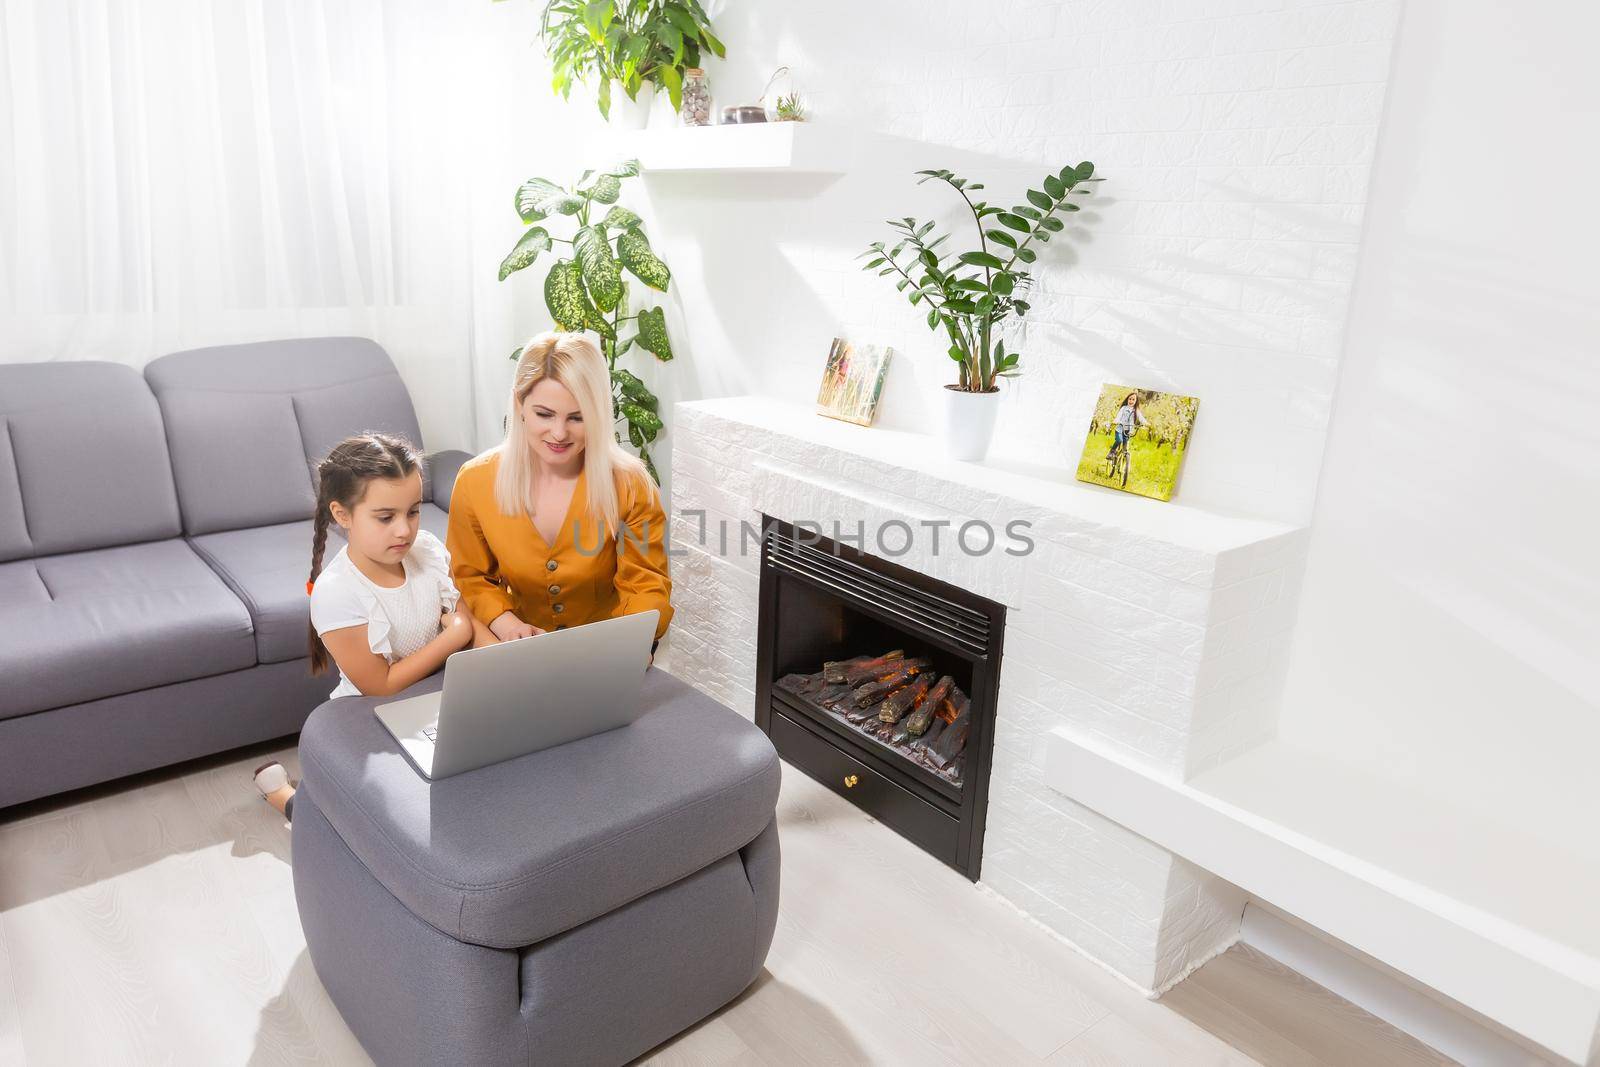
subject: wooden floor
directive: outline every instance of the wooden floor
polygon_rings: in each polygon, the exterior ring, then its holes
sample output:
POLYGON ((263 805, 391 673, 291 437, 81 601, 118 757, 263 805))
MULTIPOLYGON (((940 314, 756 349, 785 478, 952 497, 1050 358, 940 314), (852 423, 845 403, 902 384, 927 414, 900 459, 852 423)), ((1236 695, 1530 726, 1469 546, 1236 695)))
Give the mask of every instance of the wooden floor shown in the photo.
MULTIPOLYGON (((1208 965, 1159 1003, 1152 1003, 792 768, 785 768, 780 814, 783 867, 782 907, 766 973, 735 1003, 642 1060, 658 1065, 787 1064, 1177 1065, 1441 1063, 1439 1055, 1264 957, 1239 947, 1208 965)), ((289 829, 255 796, 248 773, 272 749, 259 749, 0 815, 0 1065, 370 1063, 326 996, 308 960, 295 909, 289 870, 289 829)), ((294 770, 293 749, 278 753, 294 770)))

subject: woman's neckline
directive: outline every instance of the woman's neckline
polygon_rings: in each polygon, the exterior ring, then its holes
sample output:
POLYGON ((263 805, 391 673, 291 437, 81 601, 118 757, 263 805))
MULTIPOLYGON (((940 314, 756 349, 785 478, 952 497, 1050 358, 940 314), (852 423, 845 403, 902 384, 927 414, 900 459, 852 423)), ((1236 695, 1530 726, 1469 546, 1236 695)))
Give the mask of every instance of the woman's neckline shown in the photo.
POLYGON ((584 486, 586 475, 586 463, 579 470, 573 482, 573 488, 554 539, 546 538, 533 515, 528 516, 530 524, 543 544, 552 551, 560 544, 571 526, 573 512, 578 503, 584 486))

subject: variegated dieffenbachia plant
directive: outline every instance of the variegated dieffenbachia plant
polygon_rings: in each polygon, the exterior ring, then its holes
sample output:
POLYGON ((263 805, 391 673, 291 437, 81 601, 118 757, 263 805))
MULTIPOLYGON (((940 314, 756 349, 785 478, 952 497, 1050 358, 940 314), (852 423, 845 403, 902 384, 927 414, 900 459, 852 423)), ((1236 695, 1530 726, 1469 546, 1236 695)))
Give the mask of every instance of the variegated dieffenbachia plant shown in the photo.
POLYGON ((659 478, 649 450, 663 428, 656 397, 636 375, 617 364, 635 345, 664 362, 674 358, 661 306, 631 311, 627 274, 651 289, 666 293, 670 284, 670 269, 652 250, 639 216, 619 203, 623 180, 639 175, 639 163, 633 159, 603 171, 585 171, 574 184, 564 187, 544 178, 531 178, 518 188, 515 200, 517 213, 529 226, 498 269, 500 280, 528 267, 558 244, 566 246, 546 275, 543 289, 546 306, 560 331, 595 331, 610 369, 614 407, 620 419, 614 432, 620 442, 624 431, 657 482, 659 478), (576 230, 569 238, 550 233, 549 224, 563 217, 571 218, 576 230))

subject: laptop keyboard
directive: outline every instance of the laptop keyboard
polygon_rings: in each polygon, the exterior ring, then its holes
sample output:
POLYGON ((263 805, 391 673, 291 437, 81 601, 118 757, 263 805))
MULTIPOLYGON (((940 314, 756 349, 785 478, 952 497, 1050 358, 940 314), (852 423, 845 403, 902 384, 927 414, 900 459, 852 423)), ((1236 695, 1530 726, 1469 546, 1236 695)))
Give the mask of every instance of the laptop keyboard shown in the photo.
POLYGON ((432 726, 422 728, 422 733, 424 737, 431 741, 437 742, 437 732, 436 727, 432 726))

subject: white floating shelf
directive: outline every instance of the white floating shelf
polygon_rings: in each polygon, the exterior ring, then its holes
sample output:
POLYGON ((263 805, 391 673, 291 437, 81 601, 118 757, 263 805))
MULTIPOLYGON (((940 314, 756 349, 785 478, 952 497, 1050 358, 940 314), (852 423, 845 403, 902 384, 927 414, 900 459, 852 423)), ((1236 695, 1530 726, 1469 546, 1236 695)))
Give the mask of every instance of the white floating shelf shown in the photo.
POLYGON ((1519 828, 1538 811, 1504 812, 1505 820, 1491 823, 1438 797, 1425 796, 1402 784, 1272 741, 1186 782, 1166 778, 1069 728, 1057 728, 1047 741, 1044 781, 1073 799, 1573 1063, 1591 1063, 1600 1045, 1600 858, 1595 840, 1572 841, 1570 850, 1543 844, 1519 828))
POLYGON ((853 138, 851 131, 839 127, 801 122, 782 122, 692 127, 677 127, 606 133, 599 139, 598 148, 609 159, 637 158, 646 172, 708 172, 779 171, 801 173, 841 173, 847 170, 853 138))

